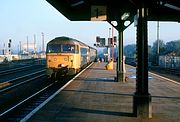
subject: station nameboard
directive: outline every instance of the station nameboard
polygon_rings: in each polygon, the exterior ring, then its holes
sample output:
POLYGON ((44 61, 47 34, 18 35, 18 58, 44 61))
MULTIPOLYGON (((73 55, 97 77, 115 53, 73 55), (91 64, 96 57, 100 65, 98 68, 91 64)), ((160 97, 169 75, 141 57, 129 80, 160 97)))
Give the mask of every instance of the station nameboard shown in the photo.
POLYGON ((91 6, 91 21, 102 21, 105 20, 103 21, 107 20, 107 7, 105 6, 91 6))

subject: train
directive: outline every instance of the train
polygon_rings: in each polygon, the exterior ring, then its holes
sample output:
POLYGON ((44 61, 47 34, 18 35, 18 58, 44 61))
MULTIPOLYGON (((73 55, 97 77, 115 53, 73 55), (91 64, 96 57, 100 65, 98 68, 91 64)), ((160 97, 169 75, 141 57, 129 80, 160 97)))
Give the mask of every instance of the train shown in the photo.
POLYGON ((57 78, 60 76, 73 75, 77 73, 83 68, 92 62, 96 61, 97 57, 97 50, 94 48, 80 41, 73 38, 68 37, 64 36, 60 36, 62 37, 57 37, 47 43, 46 56, 46 73, 49 78, 57 78))

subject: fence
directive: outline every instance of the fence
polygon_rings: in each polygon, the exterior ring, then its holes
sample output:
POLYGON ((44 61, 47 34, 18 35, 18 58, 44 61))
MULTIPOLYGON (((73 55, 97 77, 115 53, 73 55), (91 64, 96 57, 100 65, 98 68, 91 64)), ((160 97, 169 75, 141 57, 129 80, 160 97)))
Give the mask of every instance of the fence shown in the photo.
POLYGON ((180 68, 180 57, 172 56, 164 55, 166 56, 159 56, 159 66, 165 68, 180 68))

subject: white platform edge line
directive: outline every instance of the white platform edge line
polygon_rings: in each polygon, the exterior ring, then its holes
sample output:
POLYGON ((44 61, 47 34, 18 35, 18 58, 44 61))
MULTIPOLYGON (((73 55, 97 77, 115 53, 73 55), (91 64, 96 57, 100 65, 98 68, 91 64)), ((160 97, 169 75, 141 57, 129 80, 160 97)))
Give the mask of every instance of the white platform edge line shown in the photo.
POLYGON ((52 95, 46 100, 42 103, 36 108, 22 119, 20 122, 25 122, 39 110, 45 105, 59 93, 67 86, 73 81, 74 81, 75 77, 76 78, 81 74, 93 64, 95 62, 92 62, 89 66, 84 69, 79 73, 72 79, 68 82, 62 87, 52 95))
POLYGON ((180 85, 180 82, 175 81, 168 78, 166 78, 164 77, 151 72, 148 72, 151 74, 163 79, 167 80, 176 84, 180 85))

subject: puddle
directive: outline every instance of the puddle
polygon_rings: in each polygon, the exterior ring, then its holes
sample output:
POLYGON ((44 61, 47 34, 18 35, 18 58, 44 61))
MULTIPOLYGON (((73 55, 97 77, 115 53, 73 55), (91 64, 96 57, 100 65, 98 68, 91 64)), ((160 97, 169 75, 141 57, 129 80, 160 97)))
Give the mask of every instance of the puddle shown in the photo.
MULTIPOLYGON (((131 75, 127 78, 136 79, 136 75, 131 75)), ((154 78, 150 76, 148 78, 149 80, 154 78)))
POLYGON ((153 79, 153 77, 149 76, 148 79, 153 79))
POLYGON ((114 78, 95 78, 98 80, 114 80, 114 78))
POLYGON ((132 75, 127 78, 136 79, 136 75, 132 75))
POLYGON ((98 81, 110 82, 114 82, 114 78, 96 78, 97 82, 98 81))
POLYGON ((130 69, 127 71, 132 72, 136 72, 136 69, 130 69))

